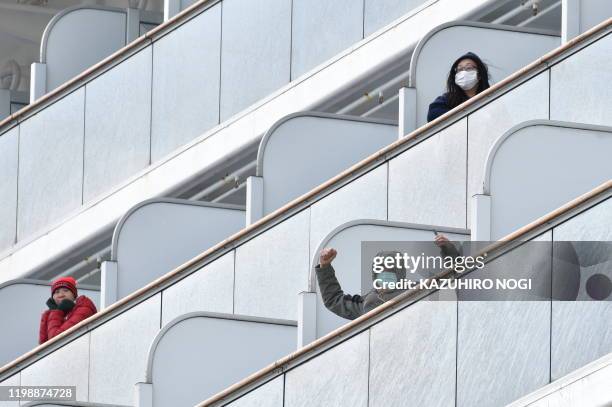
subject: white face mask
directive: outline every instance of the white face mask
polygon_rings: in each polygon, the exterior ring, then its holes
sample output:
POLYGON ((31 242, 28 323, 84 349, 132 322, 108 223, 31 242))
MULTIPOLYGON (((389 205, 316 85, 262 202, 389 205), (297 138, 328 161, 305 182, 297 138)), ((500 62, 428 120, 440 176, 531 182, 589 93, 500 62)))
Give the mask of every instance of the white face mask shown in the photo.
POLYGON ((379 272, 378 278, 383 282, 389 283, 392 282, 397 282, 397 277, 395 273, 391 272, 381 272, 380 274, 379 272))
POLYGON ((478 82, 478 75, 476 69, 471 71, 461 71, 456 73, 455 78, 455 83, 465 91, 469 90, 474 88, 478 82))

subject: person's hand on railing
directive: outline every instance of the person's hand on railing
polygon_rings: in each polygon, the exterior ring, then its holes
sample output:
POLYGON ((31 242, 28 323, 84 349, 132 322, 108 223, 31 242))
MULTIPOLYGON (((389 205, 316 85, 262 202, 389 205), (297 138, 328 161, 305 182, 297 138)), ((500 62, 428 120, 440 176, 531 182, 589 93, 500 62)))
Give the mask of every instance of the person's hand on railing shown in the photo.
POLYGON ((439 247, 447 246, 447 245, 451 244, 448 238, 444 235, 439 233, 439 234, 436 235, 434 239, 435 244, 439 247))
POLYGON ((324 248, 320 253, 320 259, 319 263, 321 268, 330 265, 331 263, 335 258, 337 254, 336 250, 332 248, 324 248))
POLYGON ((440 233, 436 233, 434 240, 435 244, 439 247, 443 255, 450 256, 454 257, 459 256, 460 252, 450 240, 444 235, 440 233))

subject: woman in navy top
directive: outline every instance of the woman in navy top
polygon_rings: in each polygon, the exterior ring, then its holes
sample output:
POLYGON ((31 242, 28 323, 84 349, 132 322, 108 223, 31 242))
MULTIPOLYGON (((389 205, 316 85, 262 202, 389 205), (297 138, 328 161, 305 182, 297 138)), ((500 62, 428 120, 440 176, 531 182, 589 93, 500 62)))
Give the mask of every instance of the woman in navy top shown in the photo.
POLYGON ((430 104, 427 118, 428 122, 433 120, 454 108, 477 94, 490 87, 489 82, 488 68, 476 54, 469 52, 457 59, 452 65, 447 80, 447 92, 437 98, 430 104))

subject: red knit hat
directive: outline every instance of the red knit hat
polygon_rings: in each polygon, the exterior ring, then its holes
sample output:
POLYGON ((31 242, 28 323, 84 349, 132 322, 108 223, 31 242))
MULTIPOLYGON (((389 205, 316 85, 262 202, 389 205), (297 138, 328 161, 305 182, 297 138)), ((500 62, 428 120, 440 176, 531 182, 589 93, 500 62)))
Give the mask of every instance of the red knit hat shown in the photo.
POLYGON ((77 291, 77 283, 75 279, 71 277, 62 277, 55 280, 52 284, 51 289, 52 295, 57 289, 62 288, 66 288, 70 290, 74 294, 75 298, 78 296, 77 291))

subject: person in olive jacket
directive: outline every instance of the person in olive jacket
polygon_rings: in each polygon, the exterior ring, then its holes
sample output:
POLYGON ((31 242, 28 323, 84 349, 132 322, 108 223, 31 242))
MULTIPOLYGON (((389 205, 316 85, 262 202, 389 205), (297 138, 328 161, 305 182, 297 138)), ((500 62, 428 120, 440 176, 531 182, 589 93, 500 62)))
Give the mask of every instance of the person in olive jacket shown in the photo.
MULTIPOLYGON (((343 318, 353 320, 395 297, 405 291, 401 289, 375 289, 373 288, 363 295, 355 294, 356 295, 345 294, 340 285, 335 275, 335 271, 331 264, 338 252, 332 248, 325 248, 320 252, 319 259, 319 263, 315 268, 317 279, 323 302, 327 309, 339 316, 343 318)), ((444 234, 436 234, 434 241, 444 255, 458 256, 459 252, 444 234)), ((389 268, 378 277, 383 277, 383 274, 392 274, 391 281, 399 281, 406 278, 406 270, 399 268, 389 268)), ((381 252, 376 256, 389 256, 393 257, 395 252, 381 252)))
POLYGON ((83 295, 78 296, 77 285, 76 280, 71 277, 63 277, 54 281, 51 287, 51 296, 46 303, 49 309, 42 314, 40 322, 39 337, 39 344, 43 343, 63 332, 96 313, 97 311, 95 304, 87 297, 83 295))

